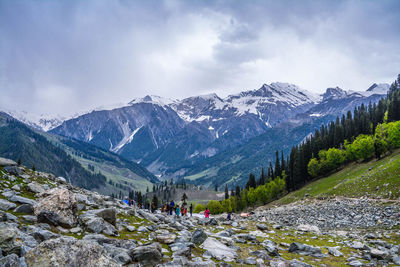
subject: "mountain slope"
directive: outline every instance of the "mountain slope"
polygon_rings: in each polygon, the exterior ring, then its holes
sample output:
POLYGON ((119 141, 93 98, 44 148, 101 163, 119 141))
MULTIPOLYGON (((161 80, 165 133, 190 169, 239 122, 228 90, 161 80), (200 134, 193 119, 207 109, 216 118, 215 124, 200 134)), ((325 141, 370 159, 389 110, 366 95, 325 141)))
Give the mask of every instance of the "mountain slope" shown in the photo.
POLYGON ((53 145, 44 137, 36 133, 25 125, 6 115, 0 113, 0 155, 15 160, 21 159, 24 165, 30 166, 34 165, 37 170, 44 171, 50 171, 56 175, 65 177, 73 184, 88 189, 92 189, 105 184, 106 179, 103 175, 97 174, 93 174, 84 169, 81 165, 61 149, 53 145))
POLYGON ((107 194, 121 192, 126 193, 130 190, 139 190, 144 191, 147 187, 151 187, 153 183, 158 182, 157 178, 145 168, 135 163, 122 158, 118 155, 89 144, 87 143, 43 132, 37 132, 27 127, 6 114, 1 114, 0 118, 1 122, 0 129, 1 134, 0 141, 0 155, 6 156, 17 160, 21 158, 22 162, 29 166, 35 165, 37 170, 47 171, 51 171, 56 174, 70 179, 73 184, 107 194))

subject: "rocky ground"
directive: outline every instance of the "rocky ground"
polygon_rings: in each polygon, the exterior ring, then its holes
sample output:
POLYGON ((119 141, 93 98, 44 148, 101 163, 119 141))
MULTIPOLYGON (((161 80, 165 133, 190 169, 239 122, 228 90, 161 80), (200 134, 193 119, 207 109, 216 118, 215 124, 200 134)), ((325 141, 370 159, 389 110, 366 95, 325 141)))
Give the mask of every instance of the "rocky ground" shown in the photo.
POLYGON ((361 199, 338 199, 298 203, 274 208, 260 208, 247 218, 237 218, 233 221, 227 221, 223 215, 208 219, 197 216, 189 218, 179 218, 133 209, 112 198, 71 186, 63 178, 18 167, 15 162, 0 157, 0 266, 252 266, 393 266, 400 265, 400 205, 396 202, 386 202, 361 199))

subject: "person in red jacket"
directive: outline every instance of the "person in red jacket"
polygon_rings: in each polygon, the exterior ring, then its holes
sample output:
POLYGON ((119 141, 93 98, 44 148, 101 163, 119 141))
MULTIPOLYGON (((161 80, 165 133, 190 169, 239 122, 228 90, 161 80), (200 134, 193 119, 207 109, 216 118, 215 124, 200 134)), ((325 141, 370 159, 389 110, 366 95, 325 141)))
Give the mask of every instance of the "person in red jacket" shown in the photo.
POLYGON ((204 210, 205 218, 209 218, 210 212, 210 211, 207 206, 205 212, 204 210))

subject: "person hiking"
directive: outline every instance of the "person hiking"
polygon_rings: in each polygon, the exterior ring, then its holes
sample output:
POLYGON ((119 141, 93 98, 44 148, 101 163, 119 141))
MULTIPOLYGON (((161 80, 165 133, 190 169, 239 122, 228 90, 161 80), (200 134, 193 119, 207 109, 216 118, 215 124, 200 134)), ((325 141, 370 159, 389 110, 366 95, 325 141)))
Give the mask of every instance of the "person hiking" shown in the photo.
POLYGON ((181 215, 184 216, 185 214, 184 213, 185 207, 183 203, 180 208, 181 215))
POLYGON ((176 207, 176 214, 178 218, 180 213, 180 208, 178 204, 176 207))
POLYGON ((193 205, 191 202, 190 209, 190 215, 192 218, 193 210, 193 205))
POLYGON ((233 213, 229 212, 228 211, 227 220, 232 220, 232 216, 231 218, 232 214, 233 213))
POLYGON ((209 218, 210 212, 210 211, 207 206, 205 212, 204 210, 205 218, 209 218))
POLYGON ((169 205, 170 208, 169 215, 172 215, 173 208, 175 207, 175 203, 173 201, 172 199, 169 205))

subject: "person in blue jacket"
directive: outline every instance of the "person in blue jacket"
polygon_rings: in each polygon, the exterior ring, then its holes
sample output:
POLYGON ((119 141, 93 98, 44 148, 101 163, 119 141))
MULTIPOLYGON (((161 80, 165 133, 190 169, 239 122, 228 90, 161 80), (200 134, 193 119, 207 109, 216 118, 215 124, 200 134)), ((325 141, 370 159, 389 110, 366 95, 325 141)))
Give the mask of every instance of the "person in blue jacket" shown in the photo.
POLYGON ((175 204, 173 200, 172 199, 169 205, 170 209, 170 211, 169 215, 172 215, 173 209, 174 211, 175 204))

